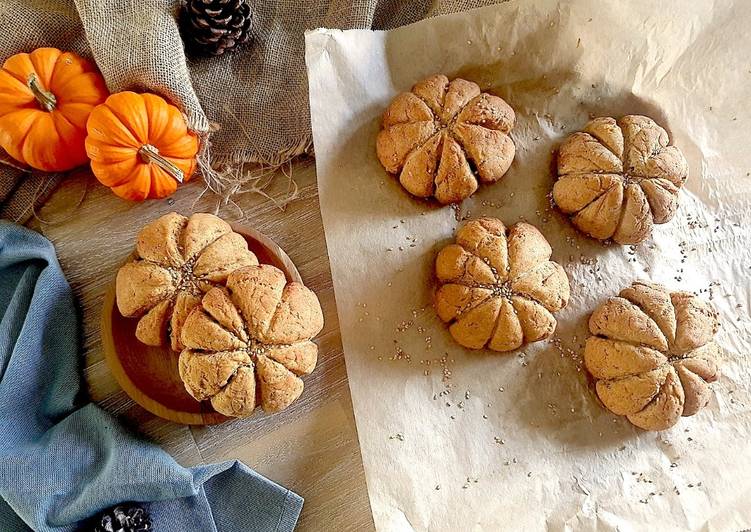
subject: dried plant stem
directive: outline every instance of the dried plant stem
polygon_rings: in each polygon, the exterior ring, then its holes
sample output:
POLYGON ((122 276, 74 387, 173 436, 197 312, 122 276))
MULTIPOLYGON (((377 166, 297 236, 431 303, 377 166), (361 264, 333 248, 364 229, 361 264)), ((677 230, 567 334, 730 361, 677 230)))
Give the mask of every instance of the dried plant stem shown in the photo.
POLYGON ((158 166, 174 179, 181 183, 184 181, 184 175, 182 170, 166 158, 160 154, 158 149, 154 146, 150 144, 145 144, 139 149, 138 153, 141 159, 148 164, 152 163, 158 166))
MULTIPOLYGON (((296 199, 299 195, 299 188, 293 176, 293 156, 277 164, 271 165, 260 163, 239 163, 219 165, 215 166, 211 164, 211 142, 206 134, 202 140, 202 145, 198 157, 198 166, 207 186, 196 201, 209 190, 221 198, 220 204, 216 206, 233 204, 242 215, 244 210, 232 199, 242 194, 257 194, 271 201, 279 210, 284 211, 287 205, 296 199), (279 175, 283 175, 287 180, 287 189, 281 196, 271 194, 269 189, 279 175)), ((253 138, 239 119, 230 109, 225 107, 225 111, 236 121, 249 145, 258 152, 258 148, 253 138)))
POLYGON ((52 111, 56 108, 57 102, 55 95, 48 91, 42 88, 35 73, 31 73, 28 77, 27 84, 40 106, 47 111, 52 111))

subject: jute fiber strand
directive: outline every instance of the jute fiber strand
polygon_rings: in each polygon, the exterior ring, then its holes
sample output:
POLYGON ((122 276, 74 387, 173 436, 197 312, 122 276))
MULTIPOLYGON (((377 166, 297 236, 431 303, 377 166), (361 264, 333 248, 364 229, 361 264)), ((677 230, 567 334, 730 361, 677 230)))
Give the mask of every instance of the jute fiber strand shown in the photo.
MULTIPOLYGON (((53 46, 95 59, 111 92, 129 89, 155 92, 171 100, 183 110, 192 129, 203 134, 204 145, 202 159, 213 164, 255 162, 267 165, 278 165, 297 155, 312 151, 307 81, 304 60, 304 30, 320 27, 388 29, 432 16, 500 2, 485 0, 298 0, 248 0, 253 14, 251 43, 238 52, 215 58, 186 58, 176 19, 181 0, 0 0, 0 49, 3 61, 13 54, 43 46, 53 46)), ((3 217, 23 220, 30 215, 29 204, 35 193, 16 190, 13 206, 3 206, 3 217)), ((6 181, 23 180, 25 175, 14 171, 0 173, 0 179, 6 181)), ((18 189, 32 186, 22 183, 18 189)))

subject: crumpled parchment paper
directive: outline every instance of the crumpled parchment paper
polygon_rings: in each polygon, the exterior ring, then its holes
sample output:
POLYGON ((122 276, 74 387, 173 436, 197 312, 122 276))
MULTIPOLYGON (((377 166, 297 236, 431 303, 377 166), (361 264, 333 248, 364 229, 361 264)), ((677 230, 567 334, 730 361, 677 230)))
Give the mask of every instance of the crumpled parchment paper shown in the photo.
POLYGON ((751 302, 751 153, 748 130, 751 125, 751 4, 747 2, 551 1, 516 2, 428 20, 389 32, 320 30, 307 33, 306 47, 319 191, 348 371, 372 508, 379 530, 740 530, 751 526, 751 378, 749 306, 751 302), (678 289, 695 291, 712 300, 723 321, 717 340, 724 350, 721 375, 708 407, 666 432, 646 433, 604 410, 581 364, 588 315, 598 304, 636 279, 648 279, 678 289), (432 269, 435 253, 452 238, 460 218, 494 215, 509 225, 523 218, 542 230, 571 279, 572 295, 568 307, 559 314, 555 337, 507 355, 465 350, 453 342, 431 307, 432 269), (436 71, 471 79, 506 99, 517 112, 515 163, 500 183, 483 187, 457 210, 410 198, 377 162, 374 145, 381 114, 393 96, 436 71), (605 245, 580 235, 549 203, 553 151, 566 135, 583 127, 591 115, 648 114, 665 127, 690 161, 690 175, 673 222, 655 227, 652 237, 635 248, 605 245))

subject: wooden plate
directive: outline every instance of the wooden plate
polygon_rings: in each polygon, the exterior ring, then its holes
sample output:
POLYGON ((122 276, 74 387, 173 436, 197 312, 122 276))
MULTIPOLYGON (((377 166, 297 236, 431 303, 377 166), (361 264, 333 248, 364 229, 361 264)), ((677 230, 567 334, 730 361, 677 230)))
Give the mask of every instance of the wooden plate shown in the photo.
MULTIPOLYGON (((230 419, 214 411, 208 401, 198 402, 187 393, 178 373, 178 363, 179 353, 173 352, 168 345, 157 347, 147 346, 136 339, 135 332, 138 319, 122 317, 115 303, 115 284, 114 279, 105 296, 102 313, 101 332, 105 360, 119 385, 134 401, 153 414, 168 420, 183 424, 216 424, 230 419)), ((273 265, 284 272, 288 281, 302 282, 299 272, 287 254, 269 238, 255 230, 233 225, 233 230, 244 237, 260 262, 273 265)))

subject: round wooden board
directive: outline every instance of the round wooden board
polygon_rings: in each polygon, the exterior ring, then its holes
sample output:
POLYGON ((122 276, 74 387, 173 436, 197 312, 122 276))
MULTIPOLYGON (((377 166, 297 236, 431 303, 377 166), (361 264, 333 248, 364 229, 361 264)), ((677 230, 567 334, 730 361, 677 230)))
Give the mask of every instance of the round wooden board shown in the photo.
MULTIPOLYGON (((176 423, 202 425, 220 423, 229 419, 213 410, 208 401, 198 402, 187 393, 178 373, 178 363, 179 353, 173 352, 168 345, 157 347, 147 346, 136 339, 135 330, 139 319, 122 317, 115 302, 115 284, 114 279, 105 296, 102 313, 101 332, 104 357, 117 382, 134 401, 153 414, 176 423)), ((232 225, 233 230, 244 237, 260 262, 273 265, 284 272, 288 281, 303 282, 294 264, 285 252, 268 237, 252 229, 232 225)))

